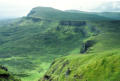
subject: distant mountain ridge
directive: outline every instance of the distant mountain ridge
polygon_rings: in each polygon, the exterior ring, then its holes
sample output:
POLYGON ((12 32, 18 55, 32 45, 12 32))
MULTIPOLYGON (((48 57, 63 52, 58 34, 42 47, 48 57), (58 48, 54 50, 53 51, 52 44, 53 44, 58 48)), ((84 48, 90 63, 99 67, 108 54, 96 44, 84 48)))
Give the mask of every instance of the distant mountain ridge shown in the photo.
POLYGON ((108 11, 104 12, 87 12, 76 10, 66 10, 66 12, 75 13, 81 13, 94 14, 105 17, 117 20, 120 20, 120 12, 109 12, 111 11, 107 12, 108 11))
POLYGON ((110 18, 120 20, 120 12, 104 12, 100 13, 97 13, 98 15, 110 18))
POLYGON ((53 19, 60 20, 113 20, 110 18, 106 17, 99 15, 98 15, 95 13, 84 12, 77 10, 71 10, 63 11, 48 7, 35 7, 37 8, 33 8, 30 13, 29 13, 27 17, 34 17, 44 19, 48 19, 53 20, 51 19, 55 20, 53 19))
POLYGON ((76 10, 65 10, 65 12, 77 13, 84 13, 84 11, 76 10))

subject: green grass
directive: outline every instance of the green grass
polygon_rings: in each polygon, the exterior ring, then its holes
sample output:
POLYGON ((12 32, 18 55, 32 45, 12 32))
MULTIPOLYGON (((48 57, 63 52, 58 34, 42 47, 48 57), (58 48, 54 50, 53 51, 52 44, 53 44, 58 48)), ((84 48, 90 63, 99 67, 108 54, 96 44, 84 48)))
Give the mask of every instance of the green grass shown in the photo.
POLYGON ((89 48, 85 54, 80 54, 76 55, 77 51, 77 49, 76 49, 72 52, 71 53, 72 55, 64 57, 59 58, 54 61, 47 72, 46 72, 44 76, 40 81, 44 80, 45 81, 50 81, 48 80, 57 81, 120 81, 119 76, 120 78, 120 50, 120 41, 119 43, 120 37, 120 26, 119 21, 114 22, 112 21, 102 21, 100 22, 89 22, 88 24, 92 26, 96 26, 100 31, 100 34, 91 36, 87 38, 83 41, 84 43, 89 40, 93 40, 97 42, 93 45, 93 46, 89 48), (46 78, 46 76, 49 76, 49 78, 46 78), (68 71, 68 70, 70 70, 69 74, 68 71))
MULTIPOLYGON (((26 19, 28 18, 23 18, 22 17, 21 22, 17 22, 11 25, 7 25, 6 28, 1 27, 0 34, 1 39, 2 39, 0 47, 0 54, 1 52, 0 59, 0 64, 1 64, 7 67, 10 71, 12 73, 23 81, 35 81, 37 80, 44 75, 44 74, 48 69, 50 65, 55 58, 65 56, 71 54, 75 55, 80 53, 80 48, 81 50, 82 43, 88 40, 94 40, 96 41, 95 45, 88 49, 87 53, 96 54, 94 55, 99 54, 106 51, 117 49, 120 47, 119 42, 119 22, 117 23, 113 23, 109 21, 90 22, 86 21, 87 25, 76 26, 76 24, 72 25, 69 25, 61 24, 60 21, 52 21, 42 20, 38 22, 33 21, 32 18, 26 19), (30 24, 27 23, 29 22, 30 24)), ((73 21, 72 24, 76 22, 77 21, 73 21)), ((78 21, 81 22, 83 21, 78 21)))
MULTIPOLYGON (((100 57, 99 60, 103 58, 103 56, 107 57, 109 53, 113 53, 116 48, 116 52, 120 47, 120 41, 119 43, 120 37, 119 38, 120 32, 120 27, 119 21, 101 21, 99 19, 104 19, 104 18, 96 16, 97 15, 83 14, 83 13, 79 15, 79 13, 74 14, 65 12, 61 12, 61 11, 52 9, 50 15, 45 15, 49 12, 45 13, 43 9, 43 13, 39 14, 40 13, 38 8, 38 12, 34 14, 29 14, 29 16, 14 20, 11 24, 8 20, 6 24, 0 25, 0 64, 4 65, 4 66, 8 67, 9 71, 15 76, 19 77, 23 81, 36 81, 45 74, 47 70, 48 70, 50 65, 54 59, 72 54, 71 56, 66 57, 60 61, 61 63, 60 62, 61 66, 67 58, 71 64, 70 67, 75 66, 73 69, 76 70, 80 66, 79 62, 83 62, 84 67, 90 65, 87 63, 91 63, 91 68, 86 69, 82 67, 83 71, 78 71, 81 72, 86 72, 91 69, 95 67, 93 66, 95 65, 94 61, 100 62, 96 59, 94 58, 100 57), (96 43, 86 51, 87 55, 77 55, 75 54, 80 54, 80 50, 84 42, 85 44, 87 40, 92 40, 96 41, 96 43), (99 21, 78 21, 79 19, 82 20, 91 19, 91 17, 99 20, 99 21), (51 18, 53 15, 53 19, 46 19, 45 21, 46 16, 49 16, 46 18, 51 18), (54 16, 53 12, 57 15, 59 16, 54 16), (39 19, 42 15, 43 19, 39 19), (84 22, 84 24, 79 24, 77 23, 82 23, 84 22), (76 64, 78 59, 78 65, 76 64), (92 66, 93 61, 94 65, 92 66), (76 14, 80 16, 76 16, 76 15, 76 14), (81 17, 84 16, 83 18, 81 17), (110 52, 108 51, 111 50, 110 52)), ((59 75, 59 67, 55 74, 51 74, 54 79, 58 77, 57 72, 59 75)), ((61 75, 60 76, 60 81, 66 81, 66 80, 65 76, 61 75)), ((59 61, 60 60, 56 61, 55 66, 51 66, 56 69, 56 66, 57 62, 59 66, 59 61)), ((72 80, 73 75, 70 75, 68 79, 72 80)), ((84 76, 85 77, 89 77, 88 75, 92 73, 87 72, 89 73, 84 76)), ((64 68, 63 66, 63 74, 65 70, 66 72, 66 67, 64 68)), ((116 57, 120 55, 115 53, 116 57)), ((96 65, 97 69, 100 66, 96 65)), ((112 54, 111 59, 114 58, 112 54)), ((109 58, 105 60, 108 62, 109 58)), ((91 72, 95 74, 95 71, 91 72)))
POLYGON ((0 64, 4 65, 4 66, 8 67, 9 71, 15 75, 16 76, 20 78, 24 81, 34 81, 38 79, 40 79, 38 78, 44 75, 44 74, 48 69, 51 63, 55 58, 68 55, 73 52, 77 54, 80 52, 80 46, 83 40, 84 39, 88 36, 87 31, 91 31, 87 29, 86 30, 87 26, 80 26, 78 30, 81 30, 79 31, 75 31, 78 26, 72 25, 73 26, 64 25, 60 24, 60 21, 49 21, 45 20, 37 21, 37 22, 32 20, 32 18, 23 18, 21 19, 17 21, 17 20, 12 24, 6 25, 6 27, 0 27, 0 36, 2 40, 0 42, 0 64), (83 34, 86 33, 86 35, 83 34), (59 26, 59 31, 58 29, 59 26))
POLYGON ((98 15, 95 13, 84 12, 82 13, 75 13, 63 11, 48 7, 36 7, 35 9, 34 7, 28 15, 28 17, 36 18, 47 19, 52 20, 50 19, 55 20, 79 20, 77 21, 82 20, 82 21, 85 20, 95 20, 93 21, 98 20, 98 21, 101 20, 113 20, 113 18, 106 17, 98 15))
POLYGON ((22 81, 18 79, 15 78, 17 77, 13 77, 13 75, 9 73, 6 69, 6 67, 0 66, 0 81, 22 81))
POLYGON ((50 79, 44 81, 50 81, 48 80, 52 79, 52 81, 57 81, 55 80, 60 81, 120 81, 119 76, 120 78, 120 59, 119 61, 120 57, 120 53, 119 51, 120 49, 117 49, 115 50, 103 52, 100 52, 96 54, 89 54, 79 55, 81 54, 77 55, 72 55, 61 58, 56 59, 54 62, 54 63, 50 68, 45 75, 47 75, 51 77, 50 79), (70 69, 70 74, 66 75, 67 70, 68 70, 69 67, 70 69))

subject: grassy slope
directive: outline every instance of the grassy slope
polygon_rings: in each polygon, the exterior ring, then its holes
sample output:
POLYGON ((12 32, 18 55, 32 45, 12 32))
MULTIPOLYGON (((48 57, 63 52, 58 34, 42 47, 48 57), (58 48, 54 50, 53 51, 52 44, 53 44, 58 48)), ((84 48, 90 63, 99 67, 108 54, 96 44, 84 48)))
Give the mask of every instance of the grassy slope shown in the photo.
POLYGON ((43 75, 46 71, 51 63, 56 57, 60 57, 64 55, 64 56, 69 54, 74 53, 78 54, 80 51, 80 47, 83 40, 84 39, 93 33, 89 28, 88 30, 88 26, 84 25, 78 26, 80 27, 73 25, 64 25, 60 24, 60 21, 41 20, 34 18, 36 19, 30 18, 23 18, 15 21, 13 24, 7 25, 4 26, 6 27, 1 27, 0 30, 0 35, 1 39, 0 44, 0 64, 7 66, 10 71, 10 72, 15 73, 15 75, 21 78, 22 78, 23 81, 35 81, 39 79, 39 77, 43 75))
POLYGON ((52 64, 48 71, 47 72, 41 80, 46 81, 50 81, 48 80, 55 81, 120 81, 120 61, 120 41, 119 43, 120 37, 119 38, 120 32, 120 26, 119 21, 101 22, 103 21, 94 23, 95 25, 97 24, 96 28, 97 27, 101 30, 101 34, 100 34, 97 36, 93 36, 85 40, 95 40, 97 41, 95 45, 90 48, 89 49, 86 54, 82 54, 74 55, 72 53, 72 55, 61 58, 56 59, 52 64))
POLYGON ((48 49, 51 47, 49 47, 45 50, 40 50, 46 48, 46 46, 43 46, 45 45, 41 43, 41 40, 37 39, 37 36, 35 40, 34 37, 39 35, 39 34, 44 32, 48 29, 48 25, 53 27, 56 26, 56 22, 55 24, 48 21, 43 21, 35 23, 29 19, 25 19, 19 23, 19 26, 17 22, 15 25, 15 23, 11 26, 6 27, 2 28, 1 29, 1 40, 2 38, 0 49, 1 58, 0 61, 1 64, 7 66, 11 72, 15 73, 16 74, 21 78, 22 76, 22 80, 25 81, 35 81, 41 76, 42 72, 44 73, 48 67, 50 63, 51 58, 54 58, 54 55, 49 55, 49 52, 53 52, 53 49, 48 49), (48 57, 49 57, 49 59, 45 59, 48 57), (48 56, 46 55, 43 54, 48 54, 48 56), (30 23, 32 24, 29 24, 30 23))
POLYGON ((113 18, 110 18, 98 15, 94 14, 95 13, 90 14, 86 12, 84 13, 75 13, 63 11, 48 7, 36 7, 35 9, 34 7, 28 15, 28 17, 35 17, 45 19, 61 20, 109 20, 113 18))
POLYGON ((50 76, 50 79, 45 79, 44 77, 43 81, 49 81, 51 78, 51 81, 119 81, 120 74, 119 70, 120 72, 120 59, 119 61, 120 57, 120 52, 117 50, 120 50, 120 49, 116 50, 113 50, 108 52, 96 53, 96 55, 91 53, 92 54, 82 55, 73 55, 62 58, 56 59, 55 62, 50 68, 46 74, 48 76, 50 76), (70 68, 70 74, 67 74, 68 68, 70 68))
MULTIPOLYGON (((114 38, 117 40, 109 41, 109 43, 106 43, 108 39, 108 38, 105 37, 113 37, 112 35, 113 35, 118 36, 113 31, 112 33, 108 31, 108 34, 110 34, 112 34, 111 35, 107 35, 107 34, 103 35, 95 36, 94 34, 98 31, 92 31, 91 28, 94 27, 99 29, 100 28, 104 27, 107 29, 106 27, 110 25, 111 23, 101 21, 102 24, 103 22, 105 26, 96 26, 97 23, 99 24, 100 22, 96 22, 96 24, 94 25, 90 25, 94 23, 92 22, 89 23, 89 24, 81 26, 69 25, 63 25, 58 21, 45 20, 37 18, 31 17, 26 17, 28 18, 24 18, 16 20, 17 21, 12 24, 6 25, 1 25, 0 30, 0 64, 2 64, 8 67, 11 72, 15 73, 15 75, 21 78, 22 78, 23 81, 35 81, 39 79, 46 71, 53 60, 57 57, 65 56, 69 54, 79 54, 80 52, 81 42, 82 44, 83 40, 89 37, 91 37, 90 39, 98 40, 98 43, 94 45, 94 50, 90 51, 89 52, 97 53, 99 50, 99 52, 104 50, 105 47, 104 44, 107 44, 105 50, 110 49, 110 43, 114 43, 112 46, 115 46, 112 48, 117 48, 120 46, 119 45, 118 38, 120 37, 114 38), (107 40, 102 41, 102 38, 107 40), (100 39, 101 41, 101 42, 99 41, 100 39), (115 43, 117 43, 118 41, 118 44, 115 43)), ((73 19, 76 16, 71 13, 73 19)), ((63 19, 65 16, 62 15, 62 17, 58 16, 59 17, 63 19)), ((71 15, 68 19, 70 18, 71 20, 71 15)), ((100 16, 98 19, 100 18, 103 19, 100 16)), ((41 16, 42 14, 44 18, 44 16, 42 13, 41 16)), ((50 17, 52 16, 47 15, 50 17)), ((84 15, 83 19, 85 17, 84 15)), ((114 23, 113 26, 115 25, 116 26, 114 23)), ((79 21, 74 21, 77 22, 79 21)))
POLYGON ((0 66, 0 81, 21 81, 21 80, 14 78, 13 75, 12 75, 6 70, 8 69, 2 66, 0 66))
POLYGON ((120 15, 120 12, 104 12, 102 13, 96 13, 97 15, 101 15, 102 16, 111 18, 116 19, 120 20, 119 19, 120 15))

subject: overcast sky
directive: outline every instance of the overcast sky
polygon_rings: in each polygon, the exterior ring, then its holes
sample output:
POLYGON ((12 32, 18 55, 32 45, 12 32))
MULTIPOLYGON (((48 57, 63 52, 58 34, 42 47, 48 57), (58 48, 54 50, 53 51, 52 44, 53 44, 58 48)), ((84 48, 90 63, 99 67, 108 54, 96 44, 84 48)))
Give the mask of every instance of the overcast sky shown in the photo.
POLYGON ((90 10, 98 8, 99 5, 109 2, 114 1, 120 1, 120 0, 0 0, 0 17, 19 17, 27 15, 31 9, 38 6, 42 6, 51 7, 62 10, 73 9, 77 9, 83 11, 90 11, 90 10))

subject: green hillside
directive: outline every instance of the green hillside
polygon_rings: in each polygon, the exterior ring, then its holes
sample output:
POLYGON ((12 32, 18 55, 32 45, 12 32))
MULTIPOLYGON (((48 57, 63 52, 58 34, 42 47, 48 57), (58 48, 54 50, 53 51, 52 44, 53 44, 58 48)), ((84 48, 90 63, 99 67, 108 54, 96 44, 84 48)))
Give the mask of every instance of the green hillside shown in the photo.
POLYGON ((73 81, 75 81, 72 79, 79 81, 79 76, 81 72, 81 71, 86 73, 81 80, 86 80, 85 76, 89 79, 86 79, 92 81, 97 81, 98 79, 103 80, 103 79, 110 81, 108 80, 114 81, 115 79, 118 80, 119 75, 119 65, 119 59, 120 55, 119 54, 120 44, 119 40, 120 40, 119 34, 120 36, 120 21, 112 20, 108 18, 92 14, 84 13, 74 13, 62 11, 51 8, 42 7, 38 7, 33 9, 32 10, 28 15, 27 17, 19 18, 11 21, 7 21, 6 25, 4 23, 0 25, 0 64, 6 66, 13 75, 19 78, 23 81, 37 81, 41 78, 44 81, 50 81, 51 78, 52 80, 53 81, 66 81, 66 79, 73 81), (104 58, 105 60, 105 64, 107 64, 105 68, 109 70, 107 72, 106 70, 105 79, 104 75, 101 71, 98 75, 103 75, 99 78, 94 76, 89 76, 88 78, 88 75, 97 73, 98 72, 92 70, 95 66, 97 71, 99 69, 104 71, 105 70, 102 66, 98 64, 102 62, 102 58, 104 62, 104 58), (67 79, 64 75, 67 69, 68 68, 73 71, 67 79), (108 75, 109 71, 114 67, 116 67, 113 69, 117 69, 113 72, 113 75, 108 75), (67 59, 69 62, 67 65, 63 62, 67 63, 66 62, 67 59), (112 63, 116 60, 118 60, 114 65, 112 63), (54 70, 56 72, 52 72, 54 68, 58 68, 54 70), (91 77, 95 77, 96 78, 90 80, 91 77), (86 72, 90 70, 92 71, 88 73, 87 74, 86 72), (77 79, 72 77, 74 77, 74 75, 76 75, 77 79), (62 69, 62 73, 60 73, 61 67, 62 69), (107 59, 108 56, 110 56, 110 59, 107 59), (54 65, 51 65, 52 61, 54 65), (84 68, 88 66, 88 69, 84 68), (112 76, 114 78, 108 78, 112 76), (111 59, 115 59, 113 60, 111 62, 111 59), (46 77, 50 77, 48 78, 46 80, 46 77), (77 74, 77 70, 78 68, 78 72, 77 74), (49 69, 50 64, 51 66, 49 69), (91 68, 89 68, 90 65, 91 68), (59 68, 57 67, 60 66, 59 68))
POLYGON ((83 40, 84 39, 92 35, 97 33, 97 29, 96 28, 95 32, 91 31, 92 27, 88 28, 86 21, 62 21, 48 20, 44 20, 37 18, 32 18, 24 17, 26 18, 19 19, 15 21, 14 22, 14 23, 7 25, 4 27, 0 27, 0 35, 1 39, 0 44, 0 54, 1 52, 0 58, 1 56, 0 64, 4 65, 9 68, 10 71, 14 73, 24 81, 35 81, 39 79, 39 77, 43 75, 49 67, 49 66, 53 60, 57 57, 65 56, 72 53, 80 53, 80 50, 81 44, 83 40))
POLYGON ((103 12, 101 13, 97 13, 97 15, 98 15, 110 18, 120 20, 120 12, 103 12))
POLYGON ((95 20, 99 21, 100 20, 112 20, 112 18, 108 18, 103 16, 97 15, 93 13, 94 14, 90 14, 86 12, 84 13, 75 13, 64 11, 59 10, 48 7, 36 7, 35 9, 34 7, 28 15, 28 17, 32 17, 36 18, 47 19, 52 20, 50 19, 59 20, 93 20, 91 21, 95 20))
POLYGON ((3 66, 0 65, 0 81, 22 81, 18 79, 17 80, 14 76, 13 78, 13 75, 9 73, 7 68, 3 66))
POLYGON ((107 52, 102 52, 94 54, 90 53, 85 55, 72 55, 65 57, 57 59, 53 62, 50 68, 44 76, 40 81, 118 81, 120 80, 119 76, 120 78, 120 59, 119 61, 120 57, 120 53, 119 51, 120 49, 116 49, 118 50, 114 50, 107 52))
POLYGON ((87 12, 76 10, 65 10, 65 12, 73 13, 77 13, 82 14, 80 13, 84 14, 88 14, 95 15, 103 17, 110 18, 108 19, 120 20, 120 12, 87 12))
POLYGON ((120 41, 119 43, 120 37, 120 26, 119 21, 112 21, 108 22, 97 22, 93 24, 97 24, 97 25, 101 31, 101 34, 97 35, 98 36, 93 36, 85 40, 84 43, 85 47, 89 47, 85 53, 84 54, 80 54, 74 55, 74 52, 72 55, 56 59, 51 65, 49 69, 46 73, 43 78, 40 79, 40 81, 120 81, 120 61, 120 41), (97 41, 92 45, 87 41, 89 41, 97 41), (90 44, 91 46, 91 47, 89 46, 90 44))

